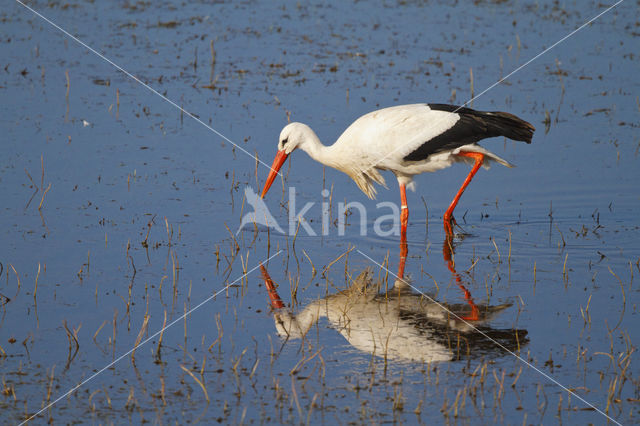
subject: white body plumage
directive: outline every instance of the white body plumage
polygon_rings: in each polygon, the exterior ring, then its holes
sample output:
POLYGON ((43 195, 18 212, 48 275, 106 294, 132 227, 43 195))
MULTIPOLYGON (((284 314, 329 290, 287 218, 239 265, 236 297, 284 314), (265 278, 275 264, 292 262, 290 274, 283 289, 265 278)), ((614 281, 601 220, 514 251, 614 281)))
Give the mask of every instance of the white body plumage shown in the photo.
MULTIPOLYGON (((510 163, 475 143, 466 144, 437 152, 417 161, 406 161, 406 157, 451 129, 460 121, 460 114, 452 112, 432 109, 428 104, 413 104, 390 107, 369 113, 359 118, 348 127, 332 146, 324 146, 313 130, 307 125, 300 123, 290 123, 281 131, 279 149, 284 149, 288 155, 294 148, 299 148, 308 153, 315 160, 344 172, 350 176, 368 197, 375 198, 376 190, 373 183, 385 185, 385 180, 377 170, 390 170, 395 174, 399 182, 414 190, 413 175, 440 170, 460 161, 473 163, 472 158, 456 156, 461 151, 483 153, 488 160, 493 160, 508 167, 513 167, 510 163)), ((484 166, 488 167, 490 162, 485 160, 484 166)))

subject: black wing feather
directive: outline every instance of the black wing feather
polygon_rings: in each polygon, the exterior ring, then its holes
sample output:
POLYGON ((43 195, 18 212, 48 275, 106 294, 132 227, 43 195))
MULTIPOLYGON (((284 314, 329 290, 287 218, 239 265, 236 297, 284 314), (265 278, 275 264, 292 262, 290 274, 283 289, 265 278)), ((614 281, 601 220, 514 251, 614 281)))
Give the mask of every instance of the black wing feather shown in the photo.
POLYGON ((483 112, 464 107, 444 104, 427 104, 433 110, 444 111, 458 114, 460 118, 455 125, 443 133, 427 141, 415 150, 404 157, 404 161, 421 161, 436 153, 454 149, 464 145, 474 143, 486 138, 502 136, 515 140, 530 143, 535 129, 531 124, 511 114, 504 112, 483 112))

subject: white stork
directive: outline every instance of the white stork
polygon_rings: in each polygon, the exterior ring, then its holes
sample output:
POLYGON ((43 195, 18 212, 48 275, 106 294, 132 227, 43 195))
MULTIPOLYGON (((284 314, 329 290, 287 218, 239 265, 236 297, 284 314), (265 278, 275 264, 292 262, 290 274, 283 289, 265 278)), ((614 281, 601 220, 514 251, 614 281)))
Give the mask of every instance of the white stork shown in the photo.
POLYGON ((466 353, 477 357, 500 351, 504 348, 514 351, 528 343, 527 330, 499 329, 490 326, 490 321, 512 304, 471 306, 476 310, 477 315, 469 319, 469 304, 451 304, 437 301, 420 293, 414 292, 407 286, 397 287, 392 291, 381 293, 382 283, 374 281, 372 269, 365 269, 355 279, 349 280, 348 287, 342 291, 311 302, 295 314, 284 305, 277 292, 276 287, 265 267, 261 265, 262 275, 270 298, 277 332, 283 339, 302 339, 321 318, 326 317, 330 328, 337 330, 353 347, 361 351, 391 360, 421 362, 449 361, 466 353), (455 342, 464 339, 465 344, 456 348, 455 342))
POLYGON ((446 229, 451 235, 451 224, 455 223, 452 215, 460 197, 480 167, 495 161, 507 167, 513 167, 510 163, 477 144, 482 139, 500 136, 519 141, 530 143, 535 129, 531 124, 511 114, 504 112, 482 112, 467 108, 442 104, 411 104, 391 107, 371 112, 359 118, 349 126, 333 145, 325 147, 310 126, 300 123, 291 123, 284 127, 279 138, 278 151, 261 195, 264 198, 288 155, 299 147, 317 161, 348 174, 366 195, 373 199, 377 193, 373 183, 386 184, 379 170, 389 170, 394 173, 399 183, 401 199, 401 236, 405 239, 408 220, 406 188, 415 189, 413 176, 425 172, 433 172, 459 162, 470 163, 473 167, 442 218, 446 229))

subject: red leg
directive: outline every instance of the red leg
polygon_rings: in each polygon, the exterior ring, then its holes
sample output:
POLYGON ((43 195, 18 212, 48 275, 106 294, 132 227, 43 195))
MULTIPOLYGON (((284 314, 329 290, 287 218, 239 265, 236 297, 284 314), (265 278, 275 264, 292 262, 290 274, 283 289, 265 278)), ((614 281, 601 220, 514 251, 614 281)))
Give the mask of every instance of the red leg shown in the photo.
POLYGON ((404 272, 406 259, 408 250, 406 234, 408 222, 408 215, 409 215, 406 196, 406 188, 405 184, 400 183, 401 207, 400 220, 401 218, 401 231, 400 254, 397 277, 401 280, 405 279, 404 278, 404 272))
POLYGON ((484 162, 484 154, 475 152, 463 152, 456 155, 468 157, 475 159, 475 163, 453 200, 449 206, 443 217, 444 225, 448 235, 451 233, 451 223, 453 219, 453 212, 461 196, 472 179, 484 162))
POLYGON ((401 220, 401 240, 406 241, 406 233, 408 222, 409 211, 408 210, 406 194, 406 188, 405 184, 401 183, 399 185, 400 189, 401 201, 401 212, 400 216, 401 220))

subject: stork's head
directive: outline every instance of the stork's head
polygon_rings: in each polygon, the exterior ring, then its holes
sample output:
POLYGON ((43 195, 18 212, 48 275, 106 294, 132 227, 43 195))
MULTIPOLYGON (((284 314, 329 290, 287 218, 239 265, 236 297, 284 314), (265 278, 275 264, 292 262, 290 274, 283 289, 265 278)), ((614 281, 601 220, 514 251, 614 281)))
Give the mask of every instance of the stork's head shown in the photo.
POLYGON ((309 134, 313 134, 313 131, 305 124, 293 122, 284 127, 280 134, 278 145, 278 151, 272 165, 260 198, 264 198, 270 187, 278 174, 280 169, 290 153, 304 144, 309 134))
POLYGON ((286 309, 281 309, 281 310, 274 312, 274 318, 276 330, 279 336, 286 339, 299 339, 303 338, 308 330, 303 330, 296 316, 286 309))

